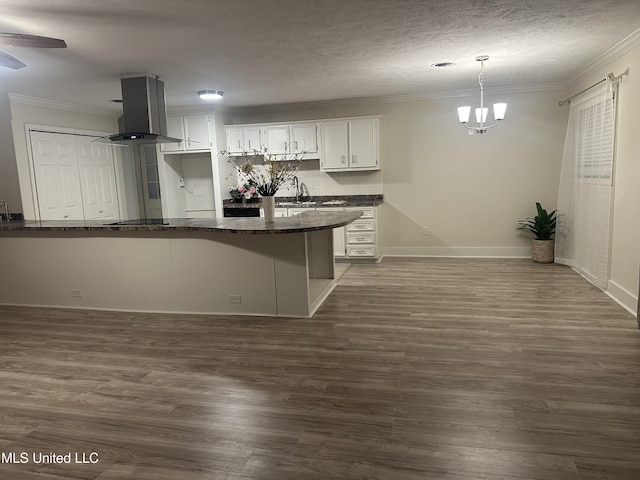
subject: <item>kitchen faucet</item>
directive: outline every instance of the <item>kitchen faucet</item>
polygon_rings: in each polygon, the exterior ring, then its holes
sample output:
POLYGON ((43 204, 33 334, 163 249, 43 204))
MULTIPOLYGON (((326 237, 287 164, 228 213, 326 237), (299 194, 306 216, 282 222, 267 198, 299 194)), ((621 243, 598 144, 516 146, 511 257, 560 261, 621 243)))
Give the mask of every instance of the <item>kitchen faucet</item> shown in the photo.
POLYGON ((302 195, 302 190, 298 177, 294 175, 293 179, 293 183, 295 188, 295 201, 300 203, 302 195))
MULTIPOLYGON (((0 200, 0 206, 3 206, 5 214, 4 215, 4 219, 6 219, 6 221, 10 221, 11 219, 11 217, 8 209, 8 205, 6 201, 2 200, 0 200)), ((3 218, 0 214, 0 222, 3 218)))

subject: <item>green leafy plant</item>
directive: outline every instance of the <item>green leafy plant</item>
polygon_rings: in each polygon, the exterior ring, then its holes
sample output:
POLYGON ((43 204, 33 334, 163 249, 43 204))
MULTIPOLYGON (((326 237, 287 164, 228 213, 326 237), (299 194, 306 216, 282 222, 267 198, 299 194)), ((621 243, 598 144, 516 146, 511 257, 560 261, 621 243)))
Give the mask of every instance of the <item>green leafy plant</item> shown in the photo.
POLYGON ((535 217, 517 221, 519 225, 517 229, 531 232, 535 237, 536 240, 549 240, 553 238, 556 228, 556 217, 557 211, 555 210, 549 213, 543 208, 539 202, 536 202, 537 214, 535 217))

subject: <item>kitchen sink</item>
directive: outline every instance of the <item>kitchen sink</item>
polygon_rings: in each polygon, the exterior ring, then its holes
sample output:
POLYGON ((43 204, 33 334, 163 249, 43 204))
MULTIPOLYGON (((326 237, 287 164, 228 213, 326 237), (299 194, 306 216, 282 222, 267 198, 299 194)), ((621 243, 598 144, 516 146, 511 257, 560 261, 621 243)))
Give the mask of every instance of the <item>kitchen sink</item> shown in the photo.
POLYGON ((347 202, 344 200, 329 200, 331 201, 326 201, 322 202, 322 205, 341 205, 347 202))
POLYGON ((299 202, 276 202, 276 206, 307 206, 314 205, 317 203, 314 201, 301 201, 299 202))

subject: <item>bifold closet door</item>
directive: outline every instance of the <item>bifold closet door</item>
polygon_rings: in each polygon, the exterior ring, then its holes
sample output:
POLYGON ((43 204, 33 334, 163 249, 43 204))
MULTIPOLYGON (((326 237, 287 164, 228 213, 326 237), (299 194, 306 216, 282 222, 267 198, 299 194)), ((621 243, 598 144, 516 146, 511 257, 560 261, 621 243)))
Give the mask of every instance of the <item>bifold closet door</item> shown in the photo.
POLYGON ((36 193, 41 220, 84 220, 83 204, 80 183, 75 138, 71 135, 31 131, 31 140, 36 188, 36 193))
POLYGON ((31 131, 31 140, 38 207, 41 220, 86 220, 119 219, 119 210, 112 149, 110 145, 92 142, 92 138, 67 134, 31 131))

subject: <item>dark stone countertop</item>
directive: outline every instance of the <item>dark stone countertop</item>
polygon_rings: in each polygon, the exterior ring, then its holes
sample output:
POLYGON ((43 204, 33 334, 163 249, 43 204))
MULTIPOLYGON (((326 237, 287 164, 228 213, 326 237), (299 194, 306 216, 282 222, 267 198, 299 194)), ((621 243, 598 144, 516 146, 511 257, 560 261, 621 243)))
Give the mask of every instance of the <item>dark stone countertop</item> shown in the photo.
MULTIPOLYGON (((368 207, 377 206, 383 203, 383 195, 349 195, 347 196, 327 196, 305 197, 304 202, 295 202, 295 198, 291 197, 276 197, 276 208, 308 208, 347 207, 368 207)), ((261 201, 259 197, 256 201, 250 201, 245 203, 239 202, 233 202, 229 200, 224 200, 224 208, 261 208, 261 201)))
POLYGON ((39 221, 22 221, 0 222, 0 234, 6 232, 35 232, 39 231, 58 232, 62 231, 69 232, 163 232, 217 232, 247 234, 273 234, 306 232, 337 228, 348 224, 356 220, 361 216, 362 212, 309 211, 297 216, 282 218, 275 218, 274 223, 266 223, 263 217, 249 217, 245 218, 227 217, 219 219, 200 219, 174 218, 164 219, 164 223, 114 225, 112 220, 102 221, 65 221, 61 220, 39 221))

